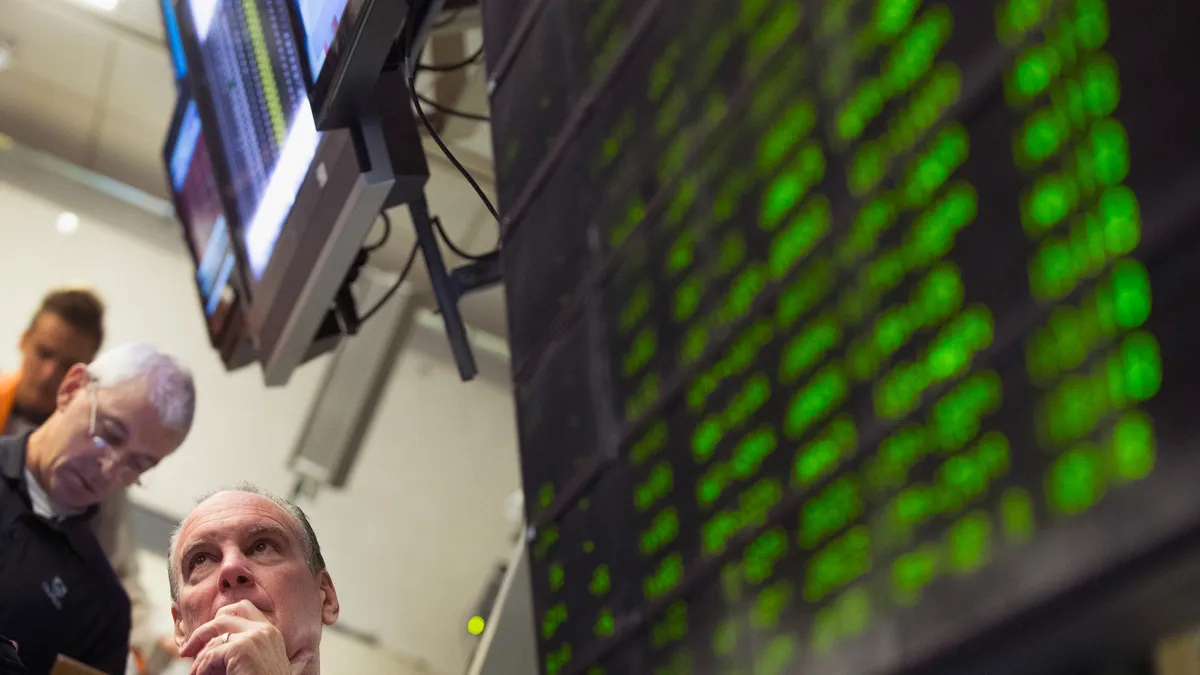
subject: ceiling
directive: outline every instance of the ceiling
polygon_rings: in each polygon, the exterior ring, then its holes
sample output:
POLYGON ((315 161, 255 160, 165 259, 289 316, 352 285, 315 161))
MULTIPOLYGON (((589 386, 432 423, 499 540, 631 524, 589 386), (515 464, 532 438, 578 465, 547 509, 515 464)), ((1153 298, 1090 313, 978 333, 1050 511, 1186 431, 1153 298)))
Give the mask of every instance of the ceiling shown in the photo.
MULTIPOLYGON (((112 11, 97 9, 86 0, 0 0, 0 131, 19 142, 163 199, 167 197, 160 152, 175 101, 173 76, 164 39, 158 0, 119 0, 112 11)), ((425 138, 432 176, 426 190, 432 213, 439 215, 451 239, 468 252, 482 253, 496 246, 497 226, 473 191, 429 137, 425 138)), ((490 133, 488 123, 442 116, 430 109, 430 119, 460 162, 475 176, 487 193, 493 194, 490 133)), ((423 74, 418 89, 441 104, 460 110, 487 114, 483 68, 477 65, 449 74, 423 74)), ((473 52, 482 40, 476 15, 468 9, 430 36, 425 61, 444 63, 459 60, 473 52)), ((465 319, 479 329, 502 336, 507 334, 502 290, 496 288, 462 300, 465 319)), ((410 221, 402 210, 392 212, 393 232, 388 244, 373 255, 372 264, 394 271, 401 270, 414 242, 410 221)), ((427 274, 418 262, 411 277, 420 292, 429 297, 427 274)), ((448 250, 443 250, 450 266, 466 262, 448 250)))

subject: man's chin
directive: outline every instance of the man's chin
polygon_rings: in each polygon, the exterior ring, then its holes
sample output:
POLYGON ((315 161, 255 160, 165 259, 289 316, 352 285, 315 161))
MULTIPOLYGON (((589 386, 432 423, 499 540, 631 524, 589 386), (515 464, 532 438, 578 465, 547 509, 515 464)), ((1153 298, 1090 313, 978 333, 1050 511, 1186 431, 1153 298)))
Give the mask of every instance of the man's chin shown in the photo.
POLYGON ((104 500, 108 492, 108 486, 94 482, 84 477, 82 473, 71 468, 66 474, 60 473, 57 481, 56 489, 51 491, 51 497, 56 502, 68 508, 75 509, 86 509, 104 500))

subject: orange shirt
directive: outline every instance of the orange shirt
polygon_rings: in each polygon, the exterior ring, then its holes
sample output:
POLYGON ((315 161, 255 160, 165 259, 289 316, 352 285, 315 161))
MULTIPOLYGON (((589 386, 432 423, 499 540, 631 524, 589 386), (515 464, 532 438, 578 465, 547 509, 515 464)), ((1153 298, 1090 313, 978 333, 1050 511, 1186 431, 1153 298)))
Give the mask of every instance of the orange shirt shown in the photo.
POLYGON ((0 374, 0 435, 7 424, 9 416, 12 410, 17 386, 20 380, 20 372, 18 372, 0 374))

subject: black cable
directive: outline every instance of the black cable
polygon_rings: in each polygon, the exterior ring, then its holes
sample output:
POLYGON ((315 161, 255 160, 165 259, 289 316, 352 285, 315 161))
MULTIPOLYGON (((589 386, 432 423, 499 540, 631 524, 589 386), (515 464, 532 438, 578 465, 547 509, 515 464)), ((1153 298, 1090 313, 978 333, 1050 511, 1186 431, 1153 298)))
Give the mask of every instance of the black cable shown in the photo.
POLYGON ((419 243, 414 243, 413 247, 410 253, 403 269, 395 283, 391 286, 374 306, 366 312, 360 315, 358 322, 360 326, 365 323, 382 308, 399 289, 407 278, 415 262, 419 247, 419 243))
POLYGON ((442 28, 454 22, 459 16, 461 12, 461 9, 455 9, 445 18, 432 24, 432 29, 437 29, 442 28))
POLYGON ((499 222, 499 216, 496 209, 476 180, 454 155, 439 136, 425 113, 415 90, 415 76, 408 81, 413 103, 418 115, 426 129, 446 157, 464 177, 482 201, 494 219, 499 222))
POLYGON ((450 238, 444 228, 439 218, 435 216, 431 219, 435 229, 447 246, 457 255, 462 258, 473 261, 480 261, 485 259, 489 254, 482 255, 469 253, 458 247, 450 238))
POLYGON ((441 104, 436 101, 429 98, 418 92, 417 98, 434 109, 444 114, 482 122, 490 122, 490 117, 484 115, 462 111, 441 104))
POLYGON ((499 216, 495 207, 472 175, 453 154, 440 137, 429 120, 422 106, 415 87, 416 71, 412 66, 411 59, 411 53, 413 45, 412 21, 415 5, 410 4, 409 13, 405 23, 405 75, 414 107, 425 128, 446 157, 464 177, 474 190, 495 220, 499 222, 499 216))
POLYGON ((433 72, 452 72, 472 65, 477 63, 483 55, 485 47, 481 44, 473 54, 459 61, 443 64, 430 64, 418 63, 417 69, 433 72))
POLYGON ((386 212, 381 211, 377 217, 382 218, 384 225, 384 231, 378 242, 363 247, 364 251, 369 254, 373 253, 381 248, 386 244, 390 237, 392 232, 392 221, 386 212))

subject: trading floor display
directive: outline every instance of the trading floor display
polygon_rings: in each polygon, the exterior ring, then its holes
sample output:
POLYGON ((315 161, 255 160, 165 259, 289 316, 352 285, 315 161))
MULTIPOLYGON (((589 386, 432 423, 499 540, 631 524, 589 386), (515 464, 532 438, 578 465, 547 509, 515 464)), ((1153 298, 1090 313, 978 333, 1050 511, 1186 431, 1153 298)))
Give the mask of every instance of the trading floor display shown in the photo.
POLYGON ((543 675, 975 672, 988 662, 1030 672, 1081 653, 1150 642, 1187 619, 1198 620, 1200 570, 1200 416, 1200 236, 1200 128, 1193 114, 1200 82, 1200 4, 1187 0, 543 0, 484 4, 494 139, 526 502, 535 536, 529 544, 543 675))

